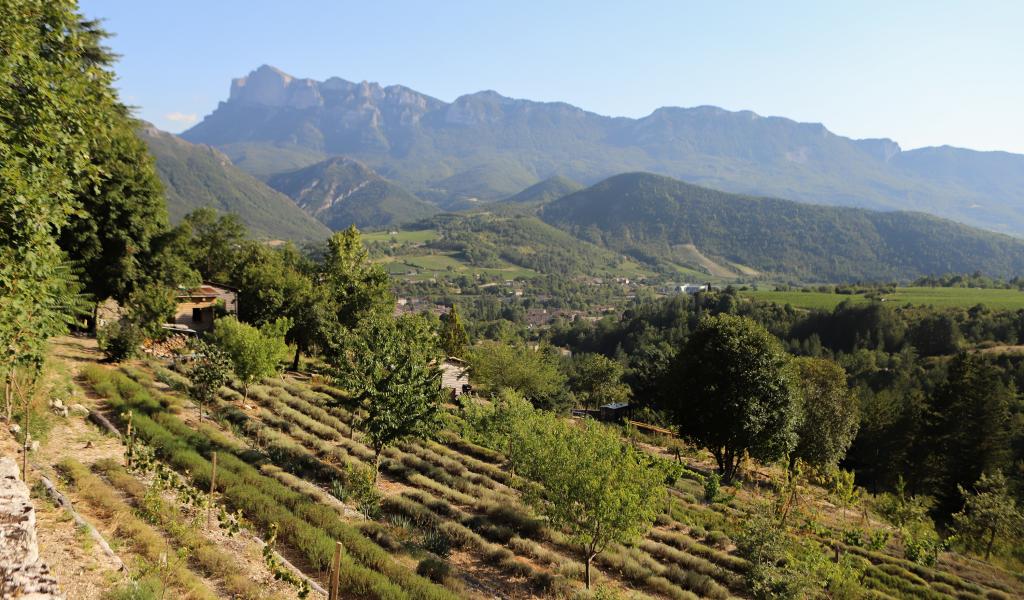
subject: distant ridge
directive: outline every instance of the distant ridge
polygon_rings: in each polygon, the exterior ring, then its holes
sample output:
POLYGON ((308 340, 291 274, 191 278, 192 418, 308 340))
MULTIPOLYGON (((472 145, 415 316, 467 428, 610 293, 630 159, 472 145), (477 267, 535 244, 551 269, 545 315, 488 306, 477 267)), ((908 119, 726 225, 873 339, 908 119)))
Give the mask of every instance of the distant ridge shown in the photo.
POLYGON ((583 239, 656 265, 682 264, 700 268, 693 256, 705 256, 720 264, 742 265, 762 272, 788 275, 808 281, 831 281, 911 279, 925 274, 977 271, 1005 277, 1024 275, 1024 240, 977 229, 921 213, 872 211, 861 209, 811 205, 778 199, 730 194, 647 173, 622 174, 544 205, 540 212, 543 220, 583 239))
POLYGON ((272 176, 268 181, 269 185, 292 198, 300 207, 331 229, 340 230, 354 224, 360 228, 378 228, 395 226, 425 218, 439 212, 436 207, 421 200, 399 186, 381 177, 360 162, 344 157, 334 157, 310 166, 272 176))
POLYGON ((941 147, 905 151, 889 139, 854 140, 834 134, 822 125, 704 106, 693 108, 663 107, 640 119, 606 117, 563 103, 512 99, 491 91, 464 95, 448 103, 400 85, 384 86, 368 82, 355 83, 334 77, 321 81, 297 78, 265 65, 232 83, 230 98, 183 135, 188 140, 218 146, 242 168, 263 178, 339 155, 354 158, 422 198, 450 208, 506 198, 556 172, 579 182, 592 183, 621 172, 649 171, 732 192, 781 197, 811 203, 891 210, 919 210, 994 230, 1024 235, 1024 156, 941 147))
POLYGON ((555 175, 531 186, 505 199, 504 202, 519 204, 543 204, 582 189, 584 185, 559 175, 555 175))

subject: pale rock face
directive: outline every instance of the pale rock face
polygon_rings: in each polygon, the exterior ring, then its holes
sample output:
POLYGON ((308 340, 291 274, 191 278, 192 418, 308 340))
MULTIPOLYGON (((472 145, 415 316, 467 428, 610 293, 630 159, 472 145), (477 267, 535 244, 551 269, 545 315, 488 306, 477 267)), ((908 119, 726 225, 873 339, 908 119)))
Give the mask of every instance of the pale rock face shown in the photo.
POLYGON ((318 106, 323 103, 318 83, 310 79, 297 79, 277 69, 264 65, 247 76, 232 80, 230 101, 248 104, 303 109, 318 106))

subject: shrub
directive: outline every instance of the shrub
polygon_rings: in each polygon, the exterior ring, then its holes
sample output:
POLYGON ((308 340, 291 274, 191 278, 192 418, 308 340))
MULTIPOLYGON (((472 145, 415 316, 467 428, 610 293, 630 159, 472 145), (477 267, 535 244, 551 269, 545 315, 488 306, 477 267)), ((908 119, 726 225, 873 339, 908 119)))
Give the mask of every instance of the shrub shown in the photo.
POLYGON ((420 564, 416 566, 416 573, 434 582, 439 583, 445 580, 452 571, 452 567, 446 560, 432 556, 429 556, 420 561, 420 564))
POLYGON ((112 323, 100 329, 97 333, 97 342, 99 347, 110 361, 123 361, 136 356, 145 338, 145 333, 138 325, 126 319, 112 323))

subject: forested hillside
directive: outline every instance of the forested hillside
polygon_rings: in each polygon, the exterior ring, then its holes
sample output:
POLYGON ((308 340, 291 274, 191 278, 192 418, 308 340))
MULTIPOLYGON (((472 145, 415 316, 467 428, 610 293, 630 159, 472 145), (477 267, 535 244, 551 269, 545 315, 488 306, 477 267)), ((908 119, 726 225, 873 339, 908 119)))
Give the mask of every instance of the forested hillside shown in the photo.
POLYGON ((919 213, 882 212, 810 205, 779 199, 742 196, 699 187, 657 175, 636 173, 617 176, 543 206, 541 216, 545 221, 592 242, 656 265, 661 261, 686 262, 691 244, 704 255, 766 271, 809 280, 829 281, 908 279, 936 273, 981 271, 1008 277, 1024 273, 1024 242, 919 213))
POLYGON ((233 165, 228 157, 211 147, 194 144, 145 124, 137 130, 156 160, 156 166, 164 187, 168 211, 173 222, 178 222, 188 213, 200 207, 209 207, 219 211, 238 215, 254 235, 265 238, 301 241, 322 240, 329 234, 329 229, 305 213, 290 199, 233 165))

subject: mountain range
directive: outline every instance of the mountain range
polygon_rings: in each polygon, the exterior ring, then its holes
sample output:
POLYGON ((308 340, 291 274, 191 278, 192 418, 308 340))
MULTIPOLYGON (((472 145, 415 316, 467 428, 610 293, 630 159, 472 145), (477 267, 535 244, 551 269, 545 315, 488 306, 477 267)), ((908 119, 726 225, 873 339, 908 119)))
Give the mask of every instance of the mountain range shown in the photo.
POLYGON ((423 199, 445 207, 505 198, 556 174, 588 185, 622 172, 647 171, 730 192, 778 197, 811 203, 890 210, 921 211, 989 229, 1024 235, 1024 156, 1001 152, 983 152, 947 147, 904 150, 889 139, 851 139, 832 133, 822 125, 712 107, 660 108, 640 119, 602 116, 564 103, 512 99, 487 90, 446 102, 400 85, 385 86, 367 82, 355 83, 336 77, 320 81, 298 78, 266 65, 232 82, 229 98, 182 136, 188 141, 216 146, 239 167, 263 179, 338 156, 352 158, 423 199))

